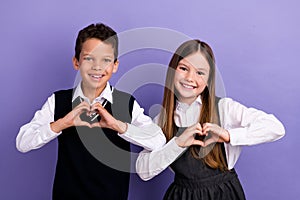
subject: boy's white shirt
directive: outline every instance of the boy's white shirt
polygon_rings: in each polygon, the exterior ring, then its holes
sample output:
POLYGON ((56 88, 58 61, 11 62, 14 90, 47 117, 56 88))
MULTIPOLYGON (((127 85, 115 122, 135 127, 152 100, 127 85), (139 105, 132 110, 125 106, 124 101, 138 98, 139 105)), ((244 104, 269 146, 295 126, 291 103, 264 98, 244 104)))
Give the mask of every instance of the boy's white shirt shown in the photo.
MULTIPOLYGON (((53 132, 50 127, 50 123, 54 121, 55 99, 55 94, 52 94, 48 99, 41 109, 36 112, 33 118, 30 122, 26 124, 21 127, 18 134, 16 138, 16 147, 19 151, 23 152, 27 152, 34 149, 38 149, 52 140, 59 136, 63 132, 57 133, 53 132)), ((132 119, 131 123, 128 123, 128 127, 126 132, 122 134, 117 134, 122 138, 134 144, 142 147, 148 150, 153 150, 158 148, 164 145, 166 140, 164 135, 161 129, 157 125, 153 123, 151 118, 145 115, 144 114, 144 109, 140 107, 136 100, 134 101, 132 115, 132 119)), ((111 88, 108 81, 106 86, 102 93, 93 102, 89 102, 88 98, 84 96, 81 87, 79 83, 74 92, 73 100, 79 96, 83 98, 91 104, 98 102, 102 103, 106 99, 111 103, 113 103, 112 92, 114 87, 111 88)))
MULTIPOLYGON (((229 169, 232 169, 236 163, 241 153, 242 146, 258 144, 277 140, 284 136, 285 132, 284 126, 282 124, 275 116, 253 108, 248 108, 241 104, 229 98, 221 98, 218 105, 221 126, 225 129, 229 131, 230 137, 230 143, 224 143, 227 161, 229 169)), ((136 164, 136 170, 139 176, 144 180, 149 180, 161 172, 177 159, 181 154, 187 150, 186 148, 179 147, 175 141, 175 137, 162 147, 153 151, 143 150, 139 155, 136 164)), ((175 124, 179 127, 188 127, 198 122, 199 114, 200 116, 201 100, 199 96, 190 106, 183 103, 177 102, 174 118, 175 124)), ((153 120, 157 123, 159 115, 153 120)))

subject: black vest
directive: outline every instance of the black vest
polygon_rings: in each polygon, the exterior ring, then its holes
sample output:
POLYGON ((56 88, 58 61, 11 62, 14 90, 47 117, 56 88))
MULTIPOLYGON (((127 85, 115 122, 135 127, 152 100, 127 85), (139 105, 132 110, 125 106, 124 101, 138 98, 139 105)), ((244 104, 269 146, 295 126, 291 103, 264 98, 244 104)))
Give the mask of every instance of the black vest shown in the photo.
MULTIPOLYGON (((54 183, 53 188, 53 199, 80 199, 84 200, 91 199, 120 200, 127 199, 129 186, 130 173, 130 143, 118 136, 116 131, 105 128, 71 127, 62 131, 62 133, 58 138, 58 156, 54 183)), ((108 112, 112 114, 115 118, 125 122, 130 123, 134 99, 131 95, 114 89, 112 94, 113 98, 113 104, 107 103, 105 107, 108 112)), ((54 119, 56 120, 63 117, 72 110, 72 89, 55 92, 55 114, 54 119)))

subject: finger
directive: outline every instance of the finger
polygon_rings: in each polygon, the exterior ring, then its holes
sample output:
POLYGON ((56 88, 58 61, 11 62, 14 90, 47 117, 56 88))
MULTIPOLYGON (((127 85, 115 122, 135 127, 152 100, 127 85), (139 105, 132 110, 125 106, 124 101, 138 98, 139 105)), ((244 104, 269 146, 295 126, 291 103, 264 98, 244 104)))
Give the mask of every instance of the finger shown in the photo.
POLYGON ((92 106, 101 106, 103 105, 99 102, 95 102, 92 106))
POLYGON ((212 126, 212 123, 207 122, 203 124, 203 128, 206 127, 212 126))
POLYGON ((91 106, 91 110, 98 110, 104 107, 98 102, 97 102, 95 103, 91 106))
POLYGON ((202 131, 202 127, 200 123, 197 123, 196 125, 196 129, 202 131))
POLYGON ((203 146, 206 144, 202 141, 198 140, 195 140, 191 143, 194 145, 203 146))
POLYGON ((215 124, 210 123, 206 123, 203 128, 203 133, 204 131, 207 135, 209 133, 217 135, 221 134, 219 132, 219 126, 215 124))
POLYGON ((202 135, 206 135, 207 136, 210 130, 210 127, 206 126, 205 125, 202 129, 202 135))
POLYGON ((205 147, 213 143, 216 143, 218 141, 214 141, 216 140, 212 137, 213 138, 210 138, 205 141, 203 146, 205 147))
POLYGON ((204 123, 202 127, 202 129, 207 129, 212 127, 214 125, 211 123, 204 123))
MULTIPOLYGON (((73 116, 76 117, 80 115, 85 112, 90 112, 89 111, 89 109, 85 107, 79 107, 81 108, 77 108, 72 111, 73 112, 73 116)), ((87 114, 89 113, 85 113, 87 114)))
POLYGON ((92 123, 91 126, 92 128, 97 127, 101 127, 100 123, 98 122, 94 123, 92 123))
POLYGON ((181 135, 182 135, 183 138, 183 136, 188 137, 194 136, 196 133, 197 135, 197 131, 195 130, 188 130, 184 131, 181 135))
POLYGON ((85 111, 89 111, 90 109, 90 105, 88 103, 84 102, 82 102, 79 106, 75 107, 76 108, 72 110, 77 111, 81 111, 81 110, 85 111))
POLYGON ((196 131, 194 130, 202 131, 202 128, 200 123, 197 123, 191 126, 186 129, 188 131, 196 131))
POLYGON ((185 132, 185 134, 190 134, 188 135, 193 134, 200 132, 202 132, 202 129, 200 124, 198 123, 196 124, 195 124, 191 126, 186 129, 185 130, 183 133, 185 132))
POLYGON ((211 124, 209 123, 204 123, 202 128, 202 132, 206 134, 208 133, 209 129, 211 124))
POLYGON ((90 128, 91 128, 91 124, 87 122, 83 121, 80 119, 79 120, 77 126, 86 126, 90 128))
POLYGON ((194 133, 201 136, 206 136, 207 134, 205 132, 204 134, 202 130, 195 130, 195 132, 194 133))

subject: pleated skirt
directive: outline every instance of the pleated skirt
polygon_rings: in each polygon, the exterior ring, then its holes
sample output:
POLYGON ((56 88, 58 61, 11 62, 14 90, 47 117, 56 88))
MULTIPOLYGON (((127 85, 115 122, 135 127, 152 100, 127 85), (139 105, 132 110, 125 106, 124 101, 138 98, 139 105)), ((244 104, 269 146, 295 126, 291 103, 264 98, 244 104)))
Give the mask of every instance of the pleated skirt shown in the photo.
POLYGON ((235 171, 229 171, 204 179, 199 179, 201 180, 196 179, 194 180, 177 177, 175 175, 175 180, 169 187, 164 197, 164 200, 245 200, 244 192, 239 180, 235 171))

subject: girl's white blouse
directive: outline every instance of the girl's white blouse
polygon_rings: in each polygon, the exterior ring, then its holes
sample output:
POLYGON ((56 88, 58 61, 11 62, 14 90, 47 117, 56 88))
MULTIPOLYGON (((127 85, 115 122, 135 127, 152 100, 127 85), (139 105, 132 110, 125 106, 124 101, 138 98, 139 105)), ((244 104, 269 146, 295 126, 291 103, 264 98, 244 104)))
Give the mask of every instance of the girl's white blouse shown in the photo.
MULTIPOLYGON (((229 132, 230 136, 230 142, 225 144, 226 157, 229 169, 232 169, 236 163, 240 155, 242 146, 249 145, 253 145, 277 140, 284 136, 285 132, 285 128, 279 120, 275 116, 253 108, 248 108, 241 104, 229 98, 221 98, 218 104, 220 121, 221 126, 229 132)), ((182 154, 187 148, 182 148, 177 145, 174 137, 169 142, 159 149, 152 151, 143 150, 139 155, 136 164, 136 171, 143 180, 149 180, 164 170, 182 154)), ((185 104, 177 101, 176 109, 174 115, 174 121, 178 127, 188 127, 198 122, 201 108, 201 100, 199 96, 191 105, 185 104)), ((153 121, 158 122, 159 115, 153 121)))

